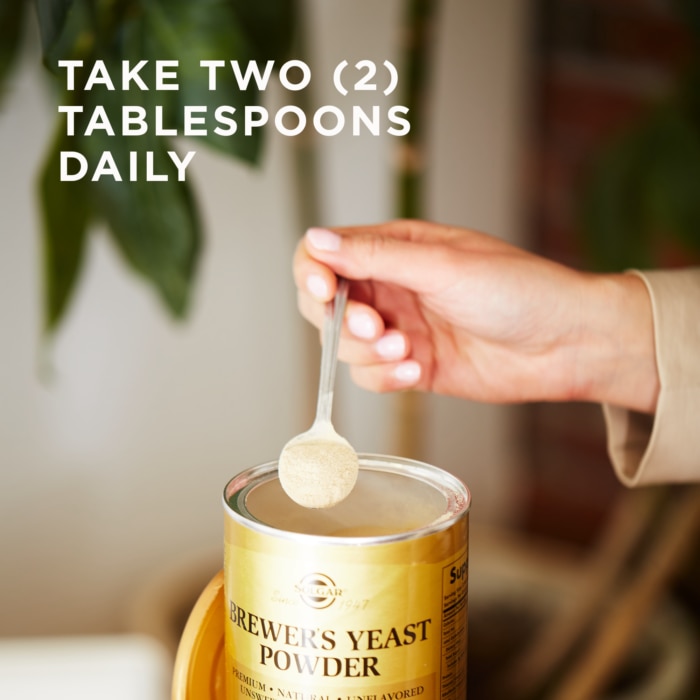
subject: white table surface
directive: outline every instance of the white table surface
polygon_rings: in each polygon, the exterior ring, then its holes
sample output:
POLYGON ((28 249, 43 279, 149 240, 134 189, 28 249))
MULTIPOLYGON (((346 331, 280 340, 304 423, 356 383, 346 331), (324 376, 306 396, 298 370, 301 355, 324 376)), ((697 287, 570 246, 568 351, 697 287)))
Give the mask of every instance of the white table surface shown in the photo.
POLYGON ((0 638, 0 700, 167 700, 170 693, 172 663, 167 653, 157 641, 149 637, 138 635, 113 635, 39 638, 0 638))

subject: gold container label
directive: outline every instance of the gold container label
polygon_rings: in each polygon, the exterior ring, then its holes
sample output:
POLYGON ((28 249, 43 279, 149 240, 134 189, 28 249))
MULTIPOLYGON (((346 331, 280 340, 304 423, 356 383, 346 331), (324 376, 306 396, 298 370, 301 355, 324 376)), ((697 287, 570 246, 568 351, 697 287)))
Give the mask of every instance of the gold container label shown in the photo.
POLYGON ((468 520, 466 514, 443 531, 394 541, 356 544, 321 541, 306 537, 279 537, 248 527, 227 516, 225 525, 226 683, 228 700, 250 698, 260 700, 462 700, 466 697, 467 657, 468 520))

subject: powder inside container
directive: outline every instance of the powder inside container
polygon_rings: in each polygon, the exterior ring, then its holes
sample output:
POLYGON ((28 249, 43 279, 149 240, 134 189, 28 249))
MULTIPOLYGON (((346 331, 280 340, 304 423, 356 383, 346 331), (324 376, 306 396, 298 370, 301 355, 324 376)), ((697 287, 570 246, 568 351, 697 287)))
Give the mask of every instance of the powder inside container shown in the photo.
POLYGON ((271 479, 254 487, 246 496, 245 507, 252 517, 269 526, 288 531, 323 536, 350 537, 373 537, 403 533, 425 527, 434 522, 445 513, 447 501, 443 493, 424 481, 399 474, 360 469, 356 485, 348 497, 337 505, 321 510, 308 509, 295 503, 284 492, 277 478, 271 479))

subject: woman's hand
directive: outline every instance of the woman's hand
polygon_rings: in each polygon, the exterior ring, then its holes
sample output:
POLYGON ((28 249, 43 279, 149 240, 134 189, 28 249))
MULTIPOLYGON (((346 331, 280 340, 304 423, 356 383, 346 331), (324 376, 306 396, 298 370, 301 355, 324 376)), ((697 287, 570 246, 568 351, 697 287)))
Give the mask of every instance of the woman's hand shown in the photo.
POLYGON ((339 357, 350 364, 353 378, 359 386, 378 391, 388 391, 411 387, 486 402, 517 402, 543 400, 587 400, 611 403, 646 412, 654 412, 658 390, 650 300, 643 282, 633 275, 595 275, 578 272, 478 232, 419 221, 397 221, 374 226, 309 230, 297 248, 294 265, 300 312, 320 328, 324 303, 334 296, 337 273, 353 281, 339 357))

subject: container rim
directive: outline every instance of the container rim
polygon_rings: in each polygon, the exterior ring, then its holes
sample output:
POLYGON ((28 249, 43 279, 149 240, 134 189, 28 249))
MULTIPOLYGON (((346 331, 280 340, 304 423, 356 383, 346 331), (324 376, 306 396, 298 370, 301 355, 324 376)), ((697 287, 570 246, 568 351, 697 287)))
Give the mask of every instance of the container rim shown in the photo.
POLYGON ((352 546, 390 543, 419 538, 446 530, 456 522, 467 515, 471 507, 471 493, 465 484, 451 472, 418 460, 395 456, 369 453, 359 453, 360 467, 364 470, 412 476, 432 487, 444 496, 446 503, 445 512, 426 526, 392 534, 371 536, 348 536, 318 535, 285 530, 269 525, 258 519, 245 507, 246 497, 254 487, 271 480, 277 475, 277 459, 247 469, 234 476, 225 486, 222 496, 225 513, 239 523, 261 533, 278 538, 312 542, 316 544, 332 544, 336 546, 352 546))

